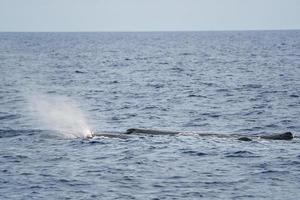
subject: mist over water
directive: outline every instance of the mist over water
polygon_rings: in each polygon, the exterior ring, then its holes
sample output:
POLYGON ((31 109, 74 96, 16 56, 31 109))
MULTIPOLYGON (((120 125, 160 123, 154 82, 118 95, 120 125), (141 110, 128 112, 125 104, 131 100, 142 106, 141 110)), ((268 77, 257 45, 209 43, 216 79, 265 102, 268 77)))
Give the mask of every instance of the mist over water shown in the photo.
POLYGON ((70 98, 64 96, 52 95, 40 94, 36 94, 28 98, 31 112, 37 121, 42 123, 42 125, 45 129, 52 130, 66 138, 77 138, 79 137, 84 138, 91 137, 91 131, 88 124, 85 116, 83 112, 79 108, 76 102, 70 98))

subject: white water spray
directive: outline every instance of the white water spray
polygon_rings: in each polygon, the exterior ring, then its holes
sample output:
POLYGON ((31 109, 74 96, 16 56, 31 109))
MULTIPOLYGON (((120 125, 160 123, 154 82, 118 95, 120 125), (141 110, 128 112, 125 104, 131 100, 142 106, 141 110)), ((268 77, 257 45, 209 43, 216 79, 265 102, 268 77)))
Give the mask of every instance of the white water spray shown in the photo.
POLYGON ((89 138, 93 136, 93 134, 88 125, 86 118, 83 113, 79 108, 76 103, 76 102, 69 98, 61 96, 43 95, 33 95, 29 100, 31 110, 33 111, 38 119, 46 128, 57 132, 67 138, 89 138))

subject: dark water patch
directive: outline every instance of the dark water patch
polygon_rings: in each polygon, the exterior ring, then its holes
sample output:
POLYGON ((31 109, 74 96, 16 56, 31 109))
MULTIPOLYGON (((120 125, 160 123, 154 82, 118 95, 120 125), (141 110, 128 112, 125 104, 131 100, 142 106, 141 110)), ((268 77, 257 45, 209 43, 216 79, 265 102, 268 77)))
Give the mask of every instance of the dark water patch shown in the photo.
POLYGON ((153 110, 158 109, 160 108, 157 106, 152 106, 150 105, 145 107, 144 106, 143 110, 152 110, 155 109, 153 110))
POLYGON ((128 64, 124 63, 113 63, 115 64, 110 64, 109 66, 114 68, 118 68, 130 66, 128 64))
POLYGON ((179 67, 174 67, 170 68, 171 71, 178 72, 182 72, 185 70, 183 68, 179 67))
POLYGON ((166 187, 162 184, 158 184, 156 183, 152 185, 154 188, 163 188, 166 187))
MULTIPOLYGON (((290 173, 289 171, 277 170, 273 170, 269 169, 271 170, 265 170, 255 173, 255 174, 259 175, 260 174, 264 174, 268 175, 271 174, 286 175, 290 173)), ((280 178, 279 180, 281 180, 280 178)))
POLYGON ((263 90, 265 91, 260 91, 260 94, 259 95, 263 98, 265 98, 269 96, 270 94, 278 96, 280 95, 281 97, 281 95, 285 97, 289 96, 288 95, 288 92, 285 90, 263 90))
POLYGON ((220 116, 220 115, 213 112, 211 113, 201 113, 202 116, 205 116, 213 118, 219 118, 220 116))
POLYGON ((10 173, 8 169, 4 169, 0 171, 3 173, 10 173))
POLYGON ((244 114, 242 115, 245 116, 258 115, 260 115, 266 112, 262 110, 254 110, 256 111, 251 111, 247 112, 244 114))
POLYGON ((296 104, 289 104, 288 107, 293 108, 298 108, 299 107, 299 103, 294 103, 296 104))
POLYGON ((212 125, 209 123, 205 122, 201 122, 197 120, 196 121, 192 120, 194 121, 191 121, 182 125, 184 127, 206 127, 212 125))
POLYGON ((214 86, 216 86, 216 84, 211 82, 201 82, 201 84, 209 87, 214 86))
POLYGON ((255 89, 262 88, 262 85, 260 84, 246 84, 242 86, 245 88, 255 89))
POLYGON ((207 98, 207 96, 196 94, 189 94, 188 97, 192 97, 203 98, 207 98))
POLYGON ((57 133, 53 131, 48 130, 34 129, 0 129, 0 138, 5 138, 21 136, 41 136, 45 138, 50 138, 57 137, 57 133))
POLYGON ((19 136, 22 135, 27 135, 32 133, 35 131, 29 130, 21 130, 5 129, 0 129, 0 138, 13 137, 19 136))
POLYGON ((28 156, 22 155, 3 155, 2 158, 6 160, 20 161, 21 160, 29 158, 28 156))
MULTIPOLYGON (((104 142, 99 139, 95 140, 91 140, 87 142, 90 144, 93 145, 102 145, 106 143, 104 142)), ((103 137, 105 137, 104 135, 103 137)), ((107 136, 107 138, 108 138, 108 137, 107 136)))
POLYGON ((103 160, 109 158, 108 156, 98 156, 93 159, 97 160, 103 160))
POLYGON ((151 57, 136 57, 133 59, 138 60, 143 60, 141 61, 147 60, 153 58, 151 57))
MULTIPOLYGON (((254 199, 258 197, 259 196, 252 194, 254 195, 248 194, 246 195, 238 195, 231 198, 234 199, 238 199, 236 200, 245 199, 251 199, 249 198, 254 199)), ((263 198, 263 196, 260 197, 263 198)))
POLYGON ((255 154, 249 151, 235 151, 237 152, 233 152, 225 153, 225 157, 230 158, 253 158, 262 157, 260 156, 255 154))
POLYGON ((244 179, 239 179, 241 180, 231 181, 224 181, 226 180, 222 181, 224 180, 220 181, 208 181, 202 182, 206 185, 216 186, 223 185, 231 185, 240 184, 246 182, 246 180, 244 179))
POLYGON ((299 126, 287 126, 286 129, 290 130, 294 130, 299 128, 299 126))
POLYGON ((205 156, 209 154, 206 153, 193 150, 185 150, 181 152, 184 154, 186 154, 194 156, 205 156))
POLYGON ((57 181, 63 183, 69 183, 73 180, 67 180, 69 179, 60 178, 62 179, 58 179, 57 181))
POLYGON ((224 88, 220 88, 222 89, 216 89, 216 92, 221 92, 226 93, 230 91, 231 90, 224 88))
POLYGON ((300 161, 294 160, 290 161, 288 161, 288 162, 283 164, 283 165, 290 166, 295 166, 299 167, 300 165, 300 161))
POLYGON ((284 124, 288 124, 294 121, 286 119, 285 119, 283 120, 281 120, 280 123, 284 124))
POLYGON ((276 124, 269 124, 264 127, 269 128, 276 128, 281 127, 276 124))
POLYGON ((58 92, 54 90, 50 90, 45 93, 50 94, 56 94, 58 92))
POLYGON ((43 187, 39 185, 34 185, 29 187, 31 189, 42 189, 43 187))
POLYGON ((53 162, 66 160, 69 159, 63 156, 56 156, 58 157, 50 158, 49 157, 48 161, 55 161, 53 162))
POLYGON ((251 108, 256 109, 262 109, 267 108, 267 104, 263 104, 261 105, 255 105, 251 108))
POLYGON ((22 176, 30 176, 35 174, 28 172, 24 172, 19 174, 22 176))
POLYGON ((110 119, 113 121, 117 121, 121 120, 121 118, 116 116, 114 116, 110 119))
POLYGON ((111 81, 107 84, 116 84, 121 83, 117 80, 112 80, 114 81, 111 81))
POLYGON ((198 122, 202 122, 206 120, 206 117, 204 116, 200 116, 202 117, 198 117, 194 119, 193 120, 193 121, 198 122))
POLYGON ((183 56, 187 56, 194 55, 194 53, 184 52, 183 53, 179 53, 179 55, 183 56))
POLYGON ((125 115, 127 116, 125 117, 129 118, 136 117, 138 115, 135 113, 129 113, 125 115))
POLYGON ((92 173, 92 174, 96 173, 97 174, 105 172, 104 171, 99 169, 95 169, 93 170, 87 170, 84 172, 88 173, 92 173))
POLYGON ((244 129, 239 129, 243 132, 252 132, 253 133, 254 132, 258 134, 258 133, 262 133, 264 130, 264 128, 262 127, 255 126, 250 128, 244 129))
POLYGON ((40 176, 45 177, 54 177, 54 175, 52 174, 48 174, 43 173, 39 174, 40 176))
POLYGON ((82 74, 87 73, 87 72, 79 70, 75 70, 75 73, 80 74, 82 74))
POLYGON ((13 120, 21 118, 21 115, 19 114, 7 114, 3 116, 0 116, 0 120, 2 121, 3 120, 13 120))
POLYGON ((159 84, 157 84, 149 83, 145 86, 156 88, 157 89, 162 88, 166 85, 162 84, 157 83, 159 84))
POLYGON ((169 65, 169 63, 167 62, 159 62, 156 64, 163 65, 169 65))

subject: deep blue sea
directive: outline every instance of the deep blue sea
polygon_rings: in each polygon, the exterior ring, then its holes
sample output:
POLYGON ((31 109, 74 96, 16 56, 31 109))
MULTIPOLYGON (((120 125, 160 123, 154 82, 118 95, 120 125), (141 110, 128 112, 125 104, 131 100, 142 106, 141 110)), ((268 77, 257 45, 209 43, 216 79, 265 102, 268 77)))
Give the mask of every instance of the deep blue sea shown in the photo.
POLYGON ((300 199, 300 138, 289 141, 270 141, 259 139, 249 142, 239 141, 233 138, 202 137, 196 134, 182 134, 174 136, 159 136, 133 135, 126 139, 99 137, 91 139, 75 138, 87 129, 99 133, 121 134, 129 128, 147 128, 188 132, 249 135, 278 133, 290 131, 299 137, 300 131, 300 31, 238 31, 232 32, 186 32, 74 33, 0 33, 0 199, 196 199, 300 199))

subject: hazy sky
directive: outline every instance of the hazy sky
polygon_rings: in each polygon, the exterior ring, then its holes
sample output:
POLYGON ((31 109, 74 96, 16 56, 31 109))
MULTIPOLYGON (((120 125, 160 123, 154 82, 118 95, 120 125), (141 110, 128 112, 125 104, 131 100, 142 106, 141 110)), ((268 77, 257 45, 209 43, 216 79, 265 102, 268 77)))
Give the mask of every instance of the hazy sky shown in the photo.
POLYGON ((300 0, 0 0, 0 31, 161 31, 184 30, 227 30, 280 29, 300 29, 300 0))

